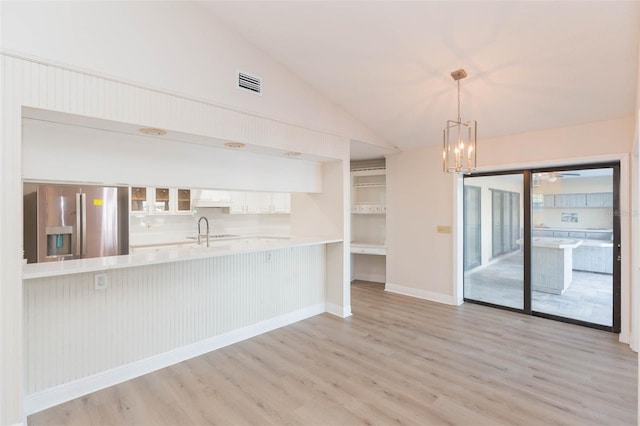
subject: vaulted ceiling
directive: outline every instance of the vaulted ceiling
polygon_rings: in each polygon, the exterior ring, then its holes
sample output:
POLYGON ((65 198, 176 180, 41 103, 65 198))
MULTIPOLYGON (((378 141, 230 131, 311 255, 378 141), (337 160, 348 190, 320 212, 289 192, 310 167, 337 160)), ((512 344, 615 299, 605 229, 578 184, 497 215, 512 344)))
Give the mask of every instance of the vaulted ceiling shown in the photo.
POLYGON ((447 1, 213 1, 200 4, 240 35, 286 66, 393 145, 404 150, 441 143, 441 132, 446 119, 456 119, 457 92, 450 71, 465 68, 469 77, 461 81, 462 118, 479 120, 479 139, 623 117, 633 115, 638 77, 638 42, 640 23, 640 1, 475 1, 469 2, 447 1))

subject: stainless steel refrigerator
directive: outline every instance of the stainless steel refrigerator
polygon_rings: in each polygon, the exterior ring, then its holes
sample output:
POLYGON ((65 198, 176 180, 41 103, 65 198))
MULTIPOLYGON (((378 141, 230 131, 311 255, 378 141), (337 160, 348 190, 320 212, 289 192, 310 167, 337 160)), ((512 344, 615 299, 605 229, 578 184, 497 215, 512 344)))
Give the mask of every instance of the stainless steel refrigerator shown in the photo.
MULTIPOLYGON (((25 254, 32 253, 28 258, 30 263, 35 260, 31 258, 37 253, 37 262, 41 262, 112 256, 128 253, 128 189, 124 187, 113 187, 37 184, 35 196, 36 214, 35 213, 36 227, 35 238, 29 238, 32 244, 35 239, 36 247, 29 247, 28 239, 25 238, 25 254)), ((25 237, 28 234, 27 230, 29 213, 26 209, 33 209, 33 203, 27 203, 27 194, 25 194, 25 237)))

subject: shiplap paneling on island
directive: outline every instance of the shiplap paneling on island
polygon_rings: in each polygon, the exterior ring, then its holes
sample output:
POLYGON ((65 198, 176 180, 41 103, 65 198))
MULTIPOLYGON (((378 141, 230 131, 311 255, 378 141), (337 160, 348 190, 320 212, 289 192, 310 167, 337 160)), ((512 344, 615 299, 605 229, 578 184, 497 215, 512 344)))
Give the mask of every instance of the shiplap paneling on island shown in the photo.
POLYGON ((169 351, 197 343, 222 334, 325 303, 325 244, 227 256, 107 271, 109 283, 107 290, 94 290, 94 273, 86 273, 28 280, 24 284, 25 367, 26 391, 28 395, 71 382, 169 351))
POLYGON ((291 151, 297 151, 334 159, 349 159, 349 142, 348 138, 242 112, 210 103, 135 85, 83 72, 71 70, 18 57, 2 54, 3 72, 11 71, 11 80, 7 85, 17 84, 14 89, 20 92, 21 106, 25 106, 138 125, 157 127, 175 131, 291 151))

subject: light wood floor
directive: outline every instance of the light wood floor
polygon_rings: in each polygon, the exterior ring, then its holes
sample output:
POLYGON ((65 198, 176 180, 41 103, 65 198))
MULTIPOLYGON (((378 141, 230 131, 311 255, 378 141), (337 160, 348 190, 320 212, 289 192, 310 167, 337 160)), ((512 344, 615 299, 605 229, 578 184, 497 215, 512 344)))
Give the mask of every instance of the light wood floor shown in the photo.
POLYGON ((189 424, 318 425, 390 424, 433 425, 447 424, 464 425, 550 425, 557 424, 580 425, 636 425, 637 389, 637 357, 627 346, 619 343, 614 334, 470 304, 459 307, 447 306, 383 292, 383 285, 357 282, 352 287, 353 317, 343 320, 324 314, 164 369, 30 416, 29 425, 73 424, 78 425, 137 424, 142 425, 189 424))

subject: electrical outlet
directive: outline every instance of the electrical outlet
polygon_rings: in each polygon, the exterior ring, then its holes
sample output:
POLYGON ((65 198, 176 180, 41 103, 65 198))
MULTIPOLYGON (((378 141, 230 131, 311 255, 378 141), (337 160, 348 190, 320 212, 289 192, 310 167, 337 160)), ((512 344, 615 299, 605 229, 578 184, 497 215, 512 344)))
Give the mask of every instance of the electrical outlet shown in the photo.
POLYGON ((99 273, 94 275, 94 286, 95 290, 103 290, 107 288, 108 286, 108 277, 106 273, 99 273))

